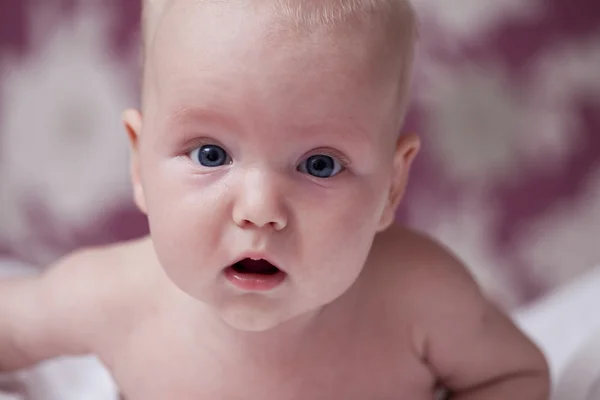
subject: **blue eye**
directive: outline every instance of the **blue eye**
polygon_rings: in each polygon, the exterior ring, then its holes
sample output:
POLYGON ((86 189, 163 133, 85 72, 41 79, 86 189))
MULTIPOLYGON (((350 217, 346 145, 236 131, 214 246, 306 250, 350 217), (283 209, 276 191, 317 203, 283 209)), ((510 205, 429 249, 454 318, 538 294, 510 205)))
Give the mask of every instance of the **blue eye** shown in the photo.
POLYGON ((315 155, 308 158, 297 167, 300 172, 307 173, 315 177, 322 178, 329 178, 334 176, 341 172, 344 168, 339 161, 332 157, 325 155, 315 155))
POLYGON ((229 157, 226 151, 220 147, 216 145, 205 145, 195 149, 190 153, 190 157, 193 161, 198 163, 203 166, 208 167, 216 167, 224 165, 230 163, 229 157))

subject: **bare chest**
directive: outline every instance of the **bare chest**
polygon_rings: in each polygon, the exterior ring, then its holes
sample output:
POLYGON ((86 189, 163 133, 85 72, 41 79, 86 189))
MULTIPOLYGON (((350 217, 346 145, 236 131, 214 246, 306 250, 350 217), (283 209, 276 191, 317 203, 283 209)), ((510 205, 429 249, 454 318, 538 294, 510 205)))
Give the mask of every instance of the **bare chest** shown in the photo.
POLYGON ((364 335, 334 335, 315 342, 311 346, 284 354, 275 354, 250 352, 247 356, 232 348, 229 352, 211 344, 210 340, 194 340, 185 334, 158 329, 141 329, 120 344, 110 356, 109 366, 126 400, 240 400, 244 399, 279 400, 303 400, 309 398, 315 400, 345 399, 350 400, 429 400, 433 398, 432 379, 427 370, 403 343, 401 337, 394 344, 364 335))

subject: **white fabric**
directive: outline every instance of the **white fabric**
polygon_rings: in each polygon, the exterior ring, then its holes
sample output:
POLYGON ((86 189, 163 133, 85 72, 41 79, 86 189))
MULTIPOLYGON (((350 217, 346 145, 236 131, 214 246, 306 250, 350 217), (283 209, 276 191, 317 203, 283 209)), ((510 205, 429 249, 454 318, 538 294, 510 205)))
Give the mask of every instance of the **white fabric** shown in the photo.
POLYGON ((547 356, 551 369, 554 391, 553 400, 600 400, 600 392, 595 397, 591 397, 592 387, 595 383, 597 392, 600 375, 600 266, 599 266, 529 307, 519 311, 514 316, 517 323, 540 346, 547 356))
POLYGON ((119 400, 118 389, 109 374, 95 356, 59 359, 44 363, 31 371, 25 372, 25 379, 28 384, 28 395, 27 400, 119 400))
POLYGON ((560 377, 554 396, 554 400, 600 400, 600 331, 596 331, 571 359, 564 372, 560 377))

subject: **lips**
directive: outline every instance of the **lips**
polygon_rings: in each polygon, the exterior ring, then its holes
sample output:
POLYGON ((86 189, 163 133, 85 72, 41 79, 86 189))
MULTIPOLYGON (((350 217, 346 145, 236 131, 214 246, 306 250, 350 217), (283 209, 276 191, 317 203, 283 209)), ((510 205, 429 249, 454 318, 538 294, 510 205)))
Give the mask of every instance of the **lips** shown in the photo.
POLYGON ((228 281, 239 289, 246 291, 268 291, 273 289, 280 285, 286 278, 287 274, 270 262, 264 259, 245 258, 224 269, 224 274, 228 281))

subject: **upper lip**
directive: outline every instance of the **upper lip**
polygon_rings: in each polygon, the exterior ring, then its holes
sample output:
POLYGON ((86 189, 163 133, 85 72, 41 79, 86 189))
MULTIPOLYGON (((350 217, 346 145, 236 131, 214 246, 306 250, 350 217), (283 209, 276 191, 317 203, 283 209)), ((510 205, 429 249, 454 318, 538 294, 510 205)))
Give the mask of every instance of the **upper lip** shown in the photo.
POLYGON ((279 270, 284 271, 278 263, 274 261, 271 257, 262 252, 251 251, 247 251, 247 252, 242 253, 240 257, 235 260, 231 265, 233 265, 242 261, 246 259, 259 260, 264 260, 268 262, 279 269, 279 270))

